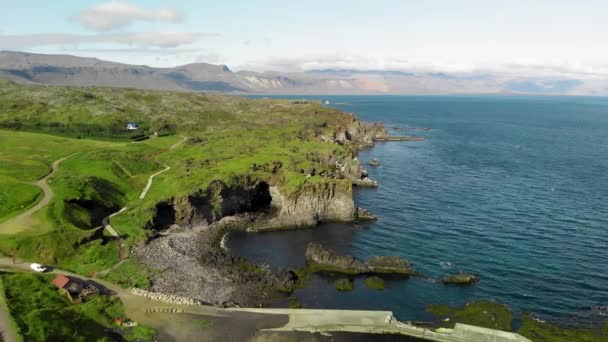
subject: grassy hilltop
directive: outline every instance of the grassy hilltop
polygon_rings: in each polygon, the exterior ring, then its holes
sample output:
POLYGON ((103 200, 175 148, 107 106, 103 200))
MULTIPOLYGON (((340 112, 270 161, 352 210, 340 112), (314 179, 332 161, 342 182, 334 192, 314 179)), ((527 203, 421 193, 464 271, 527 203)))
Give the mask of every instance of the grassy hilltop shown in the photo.
MULTIPOLYGON (((211 94, 103 88, 83 88, 17 85, 10 82, 0 82, 0 161, 4 167, 0 170, 0 197, 3 203, 0 213, 0 253, 57 265, 79 273, 100 272, 119 261, 119 242, 109 238, 101 227, 101 218, 127 205, 128 210, 112 219, 112 225, 121 234, 127 236, 127 245, 145 238, 149 232, 144 228, 152 217, 157 203, 207 188, 212 181, 220 181, 228 184, 250 179, 262 179, 278 186, 288 194, 322 183, 340 183, 350 187, 349 181, 318 176, 324 170, 331 172, 335 166, 319 162, 330 156, 347 156, 352 152, 349 147, 323 142, 317 137, 324 134, 331 135, 338 129, 353 122, 352 116, 322 106, 318 103, 282 100, 255 100, 211 94), (18 224, 10 221, 42 198, 41 190, 32 183, 49 173, 51 162, 69 155, 48 182, 55 195, 50 204, 18 224), (143 201, 138 198, 150 175, 163 169, 166 164, 172 168, 154 179, 154 184, 143 201), (137 122, 140 128, 134 133, 125 129, 127 122, 137 122), (178 148, 169 148, 188 137, 178 148), (314 169, 316 175, 306 177, 314 169)), ((128 262, 116 272, 138 269, 128 262)))

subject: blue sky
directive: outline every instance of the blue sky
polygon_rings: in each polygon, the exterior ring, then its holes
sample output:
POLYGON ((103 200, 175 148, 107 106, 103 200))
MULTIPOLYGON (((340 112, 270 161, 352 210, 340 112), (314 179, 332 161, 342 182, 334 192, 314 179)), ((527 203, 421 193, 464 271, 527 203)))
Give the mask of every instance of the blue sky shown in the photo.
POLYGON ((585 78, 606 78, 608 71, 608 2, 596 0, 567 1, 563 0, 458 1, 448 0, 411 1, 407 0, 342 1, 334 0, 285 1, 271 0, 241 1, 146 1, 2 0, 4 10, 0 14, 0 49, 50 53, 66 53, 127 63, 166 67, 195 62, 221 63, 235 69, 295 71, 324 68, 390 69, 453 72, 461 73, 482 72, 585 78))

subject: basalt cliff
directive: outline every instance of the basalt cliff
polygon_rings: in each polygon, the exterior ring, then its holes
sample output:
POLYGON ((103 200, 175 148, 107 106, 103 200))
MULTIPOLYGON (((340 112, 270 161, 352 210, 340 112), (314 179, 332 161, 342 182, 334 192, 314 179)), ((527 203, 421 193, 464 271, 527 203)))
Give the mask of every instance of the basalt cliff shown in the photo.
MULTIPOLYGON (((154 233, 147 243, 136 249, 135 256, 148 267, 162 271, 153 276, 151 290, 180 295, 219 305, 259 305, 281 293, 291 292, 299 281, 297 273, 293 270, 272 271, 267 267, 256 265, 232 255, 221 247, 221 240, 228 232, 236 230, 259 231, 311 227, 324 222, 340 221, 345 222, 356 221, 360 213, 369 219, 370 213, 356 206, 353 197, 353 186, 376 186, 375 182, 369 179, 356 155, 359 150, 373 146, 375 137, 387 135, 382 124, 368 124, 353 118, 349 124, 334 127, 331 132, 326 131, 308 132, 315 140, 340 146, 341 153, 331 153, 323 156, 313 155, 307 156, 312 166, 300 171, 308 181, 295 189, 290 189, 283 184, 280 177, 273 177, 281 168, 290 167, 276 162, 270 167, 262 166, 269 171, 266 178, 252 175, 240 176, 229 182, 213 181, 205 188, 195 190, 184 196, 177 196, 158 203, 153 209, 154 213, 146 226, 154 233)), ((257 170, 263 167, 256 165, 253 169, 257 170)))

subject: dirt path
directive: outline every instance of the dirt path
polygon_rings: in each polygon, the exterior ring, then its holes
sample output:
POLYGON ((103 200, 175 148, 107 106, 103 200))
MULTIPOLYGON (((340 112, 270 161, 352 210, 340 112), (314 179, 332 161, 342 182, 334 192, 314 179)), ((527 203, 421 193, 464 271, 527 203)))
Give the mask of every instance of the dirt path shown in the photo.
POLYGON ((0 233, 17 233, 28 229, 32 227, 33 215, 41 209, 50 203, 53 197, 53 192, 50 186, 48 185, 47 180, 54 175, 61 163, 75 154, 73 154, 57 160, 52 163, 50 172, 45 176, 33 184, 39 187, 43 192, 43 198, 35 205, 26 211, 0 224, 0 233))
POLYGON ((102 220, 102 224, 106 230, 108 230, 112 236, 116 237, 120 237, 120 236, 116 230, 111 226, 110 221, 111 218, 123 212, 127 209, 127 207, 123 207, 118 211, 110 215, 103 218, 102 220))
POLYGON ((144 199, 147 194, 153 183, 153 179, 154 177, 167 171, 172 168, 170 166, 164 165, 165 167, 166 168, 152 175, 148 178, 148 180, 147 184, 141 193, 139 197, 139 199, 144 199))
POLYGON ((182 136, 183 139, 180 141, 174 144, 170 147, 170 150, 172 150, 184 142, 188 139, 187 136, 182 136))
MULTIPOLYGON (((163 173, 171 169, 171 167, 167 165, 163 164, 165 168, 162 170, 152 175, 148 178, 148 180, 147 184, 141 193, 139 197, 139 199, 144 199, 151 187, 152 186, 154 177, 163 173)), ((173 150, 188 139, 185 135, 182 140, 172 145, 169 149, 169 150, 173 150)))

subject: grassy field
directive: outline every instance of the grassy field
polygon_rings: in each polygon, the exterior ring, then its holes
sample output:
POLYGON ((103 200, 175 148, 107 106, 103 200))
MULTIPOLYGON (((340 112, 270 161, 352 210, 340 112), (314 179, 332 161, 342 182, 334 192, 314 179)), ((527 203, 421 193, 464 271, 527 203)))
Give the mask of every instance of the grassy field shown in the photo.
MULTIPOLYGON (((0 172, 0 181, 12 186, 2 187, 1 194, 3 200, 3 221, 0 225, 0 250, 5 254, 62 266, 73 271, 86 274, 110 267, 119 260, 118 242, 105 240, 100 232, 101 216, 125 205, 136 198, 147 180, 147 175, 161 168, 152 155, 160 149, 151 145, 69 138, 23 132, 0 131, 0 142, 7 147, 0 154, 0 163, 5 166, 0 172), (40 199, 41 191, 35 186, 30 184, 48 173, 51 164, 55 159, 77 153, 63 162, 57 171, 47 182, 52 189, 54 197, 48 206, 35 213, 30 217, 17 221, 9 220, 40 199), (89 209, 92 205, 107 209, 94 214, 89 209), (30 190, 20 192, 20 188, 30 190), (16 226, 26 224, 26 228, 16 226)), ((158 138, 156 144, 162 147, 164 138, 158 138)))
POLYGON ((145 327, 127 328, 121 328, 114 323, 114 318, 119 317, 125 321, 124 308, 118 298, 100 295, 82 304, 72 304, 68 299, 61 295, 51 283, 52 275, 39 275, 23 273, 0 273, 0 281, 3 285, 4 295, 7 299, 9 311, 15 321, 18 333, 27 341, 105 341, 108 328, 123 333, 127 341, 153 341, 154 332, 145 327))
POLYGON ((0 203, 4 204, 0 208, 0 222, 6 221, 8 219, 29 208, 35 204, 40 200, 42 193, 40 189, 34 185, 21 182, 9 177, 0 177, 0 203))
MULTIPOLYGON (((351 152, 348 147, 322 142, 314 136, 321 134, 331 136, 336 128, 352 123, 352 117, 341 112, 323 107, 317 103, 297 102, 285 100, 254 100, 219 95, 123 89, 26 86, 3 82, 0 86, 0 144, 7 147, 0 152, 0 162, 4 167, 0 171, 0 198, 6 203, 0 212, 0 253, 58 266, 84 275, 110 268, 119 261, 119 243, 109 238, 101 228, 101 218, 126 206, 126 212, 112 218, 112 226, 126 238, 125 243, 129 247, 146 239, 151 232, 145 228, 154 214, 156 204, 203 190, 214 180, 230 185, 246 179, 253 181, 263 180, 279 187, 287 194, 294 194, 305 188, 328 182, 341 182, 350 187, 350 182, 321 177, 319 173, 336 171, 332 165, 320 162, 330 156, 348 156, 351 152), (48 205, 24 219, 16 220, 20 214, 40 200, 41 192, 33 183, 50 172, 52 162, 70 155, 47 182, 55 195, 48 205), (138 198, 150 175, 162 169, 168 164, 172 169, 154 178, 154 184, 143 201, 138 198), (133 142, 129 140, 133 133, 124 131, 126 123, 132 121, 139 123, 138 135, 151 136, 148 140, 133 142), (189 138, 172 150, 185 137, 189 138)), ((123 284, 146 284, 145 273, 133 260, 106 275, 123 284), (134 278, 129 275, 139 269, 134 278)))

